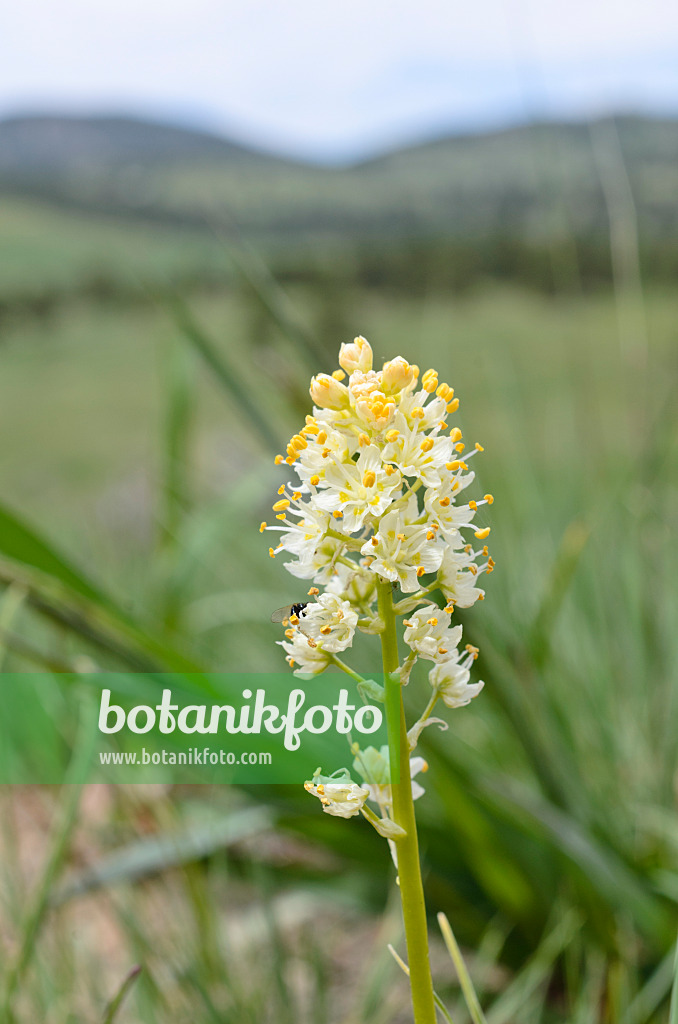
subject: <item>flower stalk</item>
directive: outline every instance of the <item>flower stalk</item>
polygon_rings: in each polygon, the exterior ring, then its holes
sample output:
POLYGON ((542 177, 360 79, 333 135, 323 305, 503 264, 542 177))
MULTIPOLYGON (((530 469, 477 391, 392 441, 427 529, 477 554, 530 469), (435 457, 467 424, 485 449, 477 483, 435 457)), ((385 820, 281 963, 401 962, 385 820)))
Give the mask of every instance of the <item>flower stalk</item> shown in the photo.
POLYGON ((399 662, 395 613, 392 596, 392 584, 387 581, 378 581, 378 609, 385 626, 381 634, 382 654, 385 683, 385 701, 393 799, 393 819, 406 833, 396 844, 399 881, 409 965, 411 990, 415 1024, 436 1024, 435 1003, 429 957, 426 912, 418 846, 418 839, 410 773, 403 768, 409 761, 409 750, 401 682, 397 673, 399 662))

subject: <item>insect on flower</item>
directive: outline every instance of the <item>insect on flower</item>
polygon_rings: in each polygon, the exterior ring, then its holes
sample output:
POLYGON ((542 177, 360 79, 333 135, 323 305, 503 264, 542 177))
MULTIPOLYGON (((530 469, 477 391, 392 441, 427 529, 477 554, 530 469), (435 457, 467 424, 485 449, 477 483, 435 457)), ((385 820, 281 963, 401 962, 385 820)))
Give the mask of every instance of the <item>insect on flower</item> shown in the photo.
POLYGON ((271 622, 288 626, 291 619, 295 617, 300 619, 309 602, 300 602, 285 606, 274 611, 271 616, 271 622))

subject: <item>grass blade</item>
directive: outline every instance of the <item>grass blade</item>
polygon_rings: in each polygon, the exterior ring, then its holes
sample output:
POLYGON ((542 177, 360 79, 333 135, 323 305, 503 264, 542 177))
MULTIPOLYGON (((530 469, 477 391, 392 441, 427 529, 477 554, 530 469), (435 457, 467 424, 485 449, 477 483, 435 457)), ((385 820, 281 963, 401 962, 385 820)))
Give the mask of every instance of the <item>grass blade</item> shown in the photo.
POLYGON ((0 552, 13 560, 37 569, 59 580, 71 589, 85 598, 113 608, 113 602, 78 570, 74 567, 33 528, 17 515, 4 506, 0 505, 0 552))
POLYGON ((174 322, 182 334, 200 355, 233 403, 243 413, 253 432, 259 439, 267 452, 276 451, 280 446, 281 440, 269 426, 266 416, 250 399, 248 389, 244 387, 239 375, 230 365, 225 354, 216 347, 212 340, 196 320, 187 304, 178 295, 173 295, 165 302, 174 322))
POLYGON ((671 999, 669 1017, 669 1024, 678 1024, 678 944, 677 942, 674 964, 674 977, 671 994, 671 999))
POLYGON ((3 979, 0 1005, 3 1010, 3 1019, 9 1022, 13 1020, 12 1006, 17 988, 30 961, 38 935, 50 906, 50 897, 53 884, 62 866, 76 822, 82 788, 86 781, 98 735, 96 724, 96 708, 94 702, 88 701, 82 704, 80 728, 76 748, 63 786, 64 800, 58 821, 55 827, 47 860, 42 876, 26 914, 20 936, 16 955, 9 965, 3 979))
POLYGON ((142 970, 140 965, 133 967, 123 981, 118 991, 108 1005, 104 1013, 102 1024, 113 1024, 119 1010, 123 1002, 142 970))
POLYGON ((467 969, 449 922, 445 914, 440 912, 437 916, 440 929, 446 946, 455 967, 462 990, 466 1004, 474 1024, 488 1024, 478 999, 469 973, 467 969))

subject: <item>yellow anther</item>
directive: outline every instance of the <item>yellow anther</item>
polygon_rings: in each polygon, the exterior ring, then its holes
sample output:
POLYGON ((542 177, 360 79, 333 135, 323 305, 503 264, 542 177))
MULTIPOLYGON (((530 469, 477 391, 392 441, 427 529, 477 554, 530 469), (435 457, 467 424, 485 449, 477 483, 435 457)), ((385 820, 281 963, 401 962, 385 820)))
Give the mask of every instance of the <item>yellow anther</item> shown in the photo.
POLYGON ((275 503, 272 507, 274 511, 278 512, 287 509, 290 505, 290 501, 287 499, 281 499, 275 503))
POLYGON ((293 638, 295 634, 294 630, 290 628, 291 629, 286 629, 284 635, 289 639, 293 639, 293 638))
POLYGON ((473 548, 471 544, 466 544, 463 549, 465 553, 470 554, 472 552, 473 548))
POLYGON ((433 617, 427 620, 427 624, 433 626, 433 627, 437 626, 439 620, 435 617, 433 617))
POLYGON ((267 527, 267 523, 263 520, 260 525, 259 532, 262 533, 267 527))
POLYGON ((465 471, 468 471, 468 465, 463 461, 461 461, 460 464, 461 468, 465 471))
POLYGON ((322 452, 322 456, 324 459, 329 457, 331 454, 331 450, 328 448, 324 448, 322 452))
POLYGON ((274 463, 276 465, 280 465, 284 460, 284 459, 283 455, 279 454, 275 456, 274 463))
POLYGON ((292 496, 292 500, 297 501, 301 498, 301 492, 299 491, 295 491, 292 496))
POLYGON ((496 564, 493 558, 491 556, 488 561, 488 564, 490 568, 494 568, 495 564, 496 564))
POLYGON ((373 487, 376 481, 376 476, 375 471, 369 470, 363 474, 362 481, 364 487, 369 488, 373 487))
POLYGON ((434 442, 432 438, 427 438, 421 442, 420 447, 423 452, 428 452, 434 447, 434 442))
POLYGON ((431 377, 423 382, 423 388, 426 392, 431 393, 435 391, 438 385, 438 381, 437 377, 431 377))
POLYGON ((455 480, 452 485, 452 491, 455 492, 460 489, 460 482, 457 480, 455 480))
POLYGON ((488 493, 484 495, 484 499, 489 505, 493 504, 494 500, 494 499, 493 495, 488 493))
POLYGON ((445 607, 444 611, 449 614, 453 613, 454 609, 454 602, 450 601, 445 607))
POLYGON ((293 465, 295 461, 295 457, 292 455, 290 455, 284 460, 286 464, 291 465, 293 465))
POLYGON ((436 536, 436 534, 434 530, 429 530, 426 536, 428 541, 429 540, 434 540, 436 536))
POLYGON ((285 521, 286 517, 285 513, 284 512, 276 515, 277 520, 285 521))
POLYGON ((309 589, 308 594, 310 596, 316 596, 320 593, 318 588, 313 586, 309 589))
POLYGON ((489 535, 491 531, 491 527, 484 527, 486 528, 476 531, 475 534, 476 538, 481 539, 485 539, 489 535))
POLYGON ((425 773, 429 770, 429 766, 427 761, 423 760, 423 762, 421 766, 421 772, 425 773))
POLYGON ((398 540, 402 542, 405 540, 405 534, 403 533, 399 533, 396 535, 398 540))
POLYGON ((415 407, 411 413, 411 419, 423 418, 425 414, 423 408, 419 407, 415 407))
POLYGON ((460 453, 463 452, 466 446, 463 442, 459 442, 454 446, 456 451, 460 453))
POLYGON ((470 573, 474 576, 476 576, 478 571, 477 566, 474 564, 470 564, 468 567, 470 573))
POLYGON ((292 439, 291 443, 298 449, 302 450, 308 447, 308 443, 304 437, 300 434, 296 434, 292 439))
POLYGON ((445 647, 441 647, 439 648, 438 649, 438 654, 442 656, 443 656, 448 653, 448 649, 444 648, 445 647))
POLYGON ((394 475, 392 474, 396 471, 395 469, 392 465, 387 465, 385 469, 386 474, 389 476, 394 475))
POLYGON ((320 479, 318 475, 313 475, 310 479, 309 483, 313 486, 317 486, 319 484, 320 480, 320 479))
POLYGON ((280 495, 284 494, 286 485, 284 484, 278 488, 278 489, 277 493, 280 495))
POLYGON ((450 502, 450 498, 446 496, 441 499, 440 499, 439 503, 441 507, 445 507, 449 506, 450 502))
POLYGON ((400 436, 400 432, 396 429, 391 429, 385 433, 385 438, 387 442, 392 442, 396 440, 400 436))
POLYGON ((461 464, 459 460, 455 460, 446 464, 446 468, 450 471, 455 471, 459 469, 461 464))
POLYGON ((306 637, 308 646, 312 648, 316 648, 317 646, 317 642, 312 638, 310 637, 306 637))
POLYGON ((335 519, 339 519, 343 517, 343 512, 339 510, 332 511, 332 515, 335 519))
POLYGON ((446 401, 450 401, 454 396, 454 389, 445 383, 441 383, 438 388, 436 393, 438 397, 442 398, 446 401))
POLYGON ((484 447, 480 444, 477 441, 475 444, 475 449, 481 452, 484 451, 484 447))
POLYGON ((332 630, 330 625, 326 625, 320 628, 320 630, 321 634, 326 636, 330 634, 332 630))
POLYGON ((450 437, 453 443, 457 442, 457 441, 461 440, 462 436, 462 432, 459 427, 453 427, 450 432, 450 437))
POLYGON ((422 577, 425 574, 426 570, 421 566, 416 570, 416 574, 418 578, 422 577))
POLYGON ((411 367, 414 374, 415 378, 419 378, 420 371, 419 366, 415 364, 411 364, 411 367))
POLYGON ((477 505, 476 501, 472 500, 470 501, 469 502, 469 508, 473 510, 474 511, 476 511, 478 506, 477 505))
POLYGON ((345 374, 343 370, 339 369, 333 371, 332 376, 335 380, 341 381, 345 378, 345 374))
POLYGON ((273 548, 271 547, 269 547, 269 556, 272 558, 276 557, 275 556, 275 552, 273 548))
POLYGON ((446 423, 444 420, 439 422, 438 426, 441 431, 442 431, 446 430, 448 426, 447 421, 446 423))
POLYGON ((485 598, 485 596, 483 592, 481 590, 478 595, 478 600, 483 601, 485 598))
POLYGON ((375 536, 374 535, 371 539, 371 542, 374 547, 378 546, 379 541, 377 537, 375 536))
POLYGON ((319 784, 317 787, 317 792, 322 795, 323 795, 325 791, 324 788, 323 784, 319 784))
POLYGON ((452 413, 456 412, 459 407, 459 399, 455 397, 447 406, 447 412, 452 413))
POLYGON ((489 550, 487 546, 485 545, 482 549, 482 555, 486 557, 489 555, 489 550))
POLYGON ((325 430, 321 430, 316 439, 320 445, 324 445, 327 439, 327 433, 325 430))
POLYGON ((370 444, 370 439, 368 435, 363 432, 361 432, 358 439, 361 447, 364 447, 370 444))

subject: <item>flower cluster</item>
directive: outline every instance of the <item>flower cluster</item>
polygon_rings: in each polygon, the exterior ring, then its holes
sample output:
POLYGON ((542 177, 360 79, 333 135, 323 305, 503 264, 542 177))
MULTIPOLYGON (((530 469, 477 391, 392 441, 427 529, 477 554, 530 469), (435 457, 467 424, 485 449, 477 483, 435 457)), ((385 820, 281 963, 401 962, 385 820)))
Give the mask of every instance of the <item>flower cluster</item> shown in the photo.
MULTIPOLYGON (((311 582, 307 603, 289 617, 282 646, 297 676, 313 677, 332 664, 343 667, 338 655, 351 647, 356 629, 377 634, 382 628, 377 607, 377 580, 388 580, 402 593, 395 610, 404 617, 404 640, 409 649, 408 669, 418 657, 432 664, 428 675, 434 696, 450 707, 464 706, 482 689, 482 682, 470 683, 470 667, 478 652, 469 645, 460 651, 462 627, 450 623, 456 606, 466 608, 485 597, 479 581, 494 565, 485 542, 491 529, 475 521, 480 508, 493 502, 491 494, 466 502, 464 494, 474 478, 470 460, 483 450, 481 444, 466 446, 459 427, 448 422, 460 406, 452 388, 431 369, 423 373, 400 356, 374 370, 372 348, 363 337, 341 346, 338 371, 313 377, 310 388, 314 411, 275 462, 289 471, 290 479, 280 487, 273 509, 277 522, 260 528, 278 532, 279 540, 269 550, 271 557, 284 553, 289 573, 311 582), (435 591, 440 595, 440 605, 431 598, 435 591)), ((330 813, 348 816, 359 812, 377 782, 364 776, 364 787, 342 778, 306 784, 330 813)))

